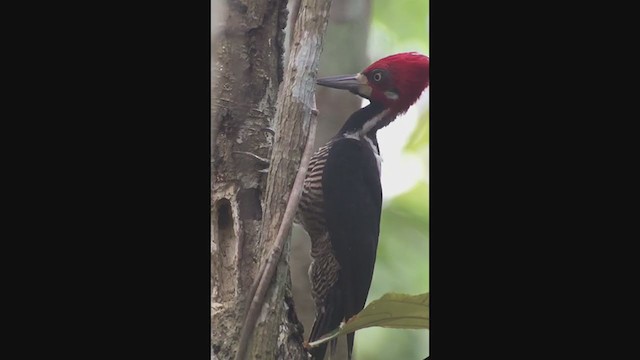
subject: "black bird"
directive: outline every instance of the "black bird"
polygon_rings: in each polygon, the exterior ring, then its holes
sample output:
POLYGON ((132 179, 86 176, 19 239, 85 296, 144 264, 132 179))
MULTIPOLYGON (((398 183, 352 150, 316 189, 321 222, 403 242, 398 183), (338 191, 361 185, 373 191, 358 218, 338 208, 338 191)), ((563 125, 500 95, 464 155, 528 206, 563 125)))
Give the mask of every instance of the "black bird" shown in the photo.
MULTIPOLYGON (((382 199, 380 176, 380 159, 376 133, 381 128, 387 125, 414 104, 429 84, 429 57, 416 53, 399 53, 379 60, 356 75, 328 77, 316 80, 318 85, 347 90, 355 94, 370 100, 370 104, 352 114, 337 135, 315 153, 310 161, 297 216, 298 220, 309 234, 312 242, 312 262, 309 273, 317 315, 308 341, 317 340, 363 309, 369 290, 373 273, 379 233, 382 199)), ((326 343, 310 350, 313 359, 323 360, 326 350, 326 343)), ((351 359, 354 337, 353 333, 347 335, 348 353, 351 359)), ((332 343, 332 351, 335 351, 335 339, 332 343)))

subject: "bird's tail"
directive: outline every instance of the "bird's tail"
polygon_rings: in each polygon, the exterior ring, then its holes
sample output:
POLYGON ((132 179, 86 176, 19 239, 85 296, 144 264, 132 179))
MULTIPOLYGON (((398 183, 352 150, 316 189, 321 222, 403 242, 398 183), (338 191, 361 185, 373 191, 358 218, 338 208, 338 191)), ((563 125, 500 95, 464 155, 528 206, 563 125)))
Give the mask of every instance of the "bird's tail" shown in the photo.
MULTIPOLYGON (((314 341, 319 339, 324 335, 337 328, 343 319, 344 315, 342 300, 339 296, 328 296, 324 310, 318 309, 314 323, 310 334, 309 341, 314 341)), ((325 343, 313 348, 309 351, 313 360, 323 360, 326 351, 327 343, 325 343)), ((330 340, 331 348, 331 354, 335 353, 337 339, 330 340)))

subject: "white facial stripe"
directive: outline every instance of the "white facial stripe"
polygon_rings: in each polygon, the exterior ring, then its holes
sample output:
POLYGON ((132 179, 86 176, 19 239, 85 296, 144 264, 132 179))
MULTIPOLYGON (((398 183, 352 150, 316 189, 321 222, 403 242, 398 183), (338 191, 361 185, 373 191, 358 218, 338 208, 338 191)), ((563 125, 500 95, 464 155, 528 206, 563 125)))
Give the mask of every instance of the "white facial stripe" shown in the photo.
POLYGON ((379 114, 366 122, 363 126, 359 133, 360 136, 364 136, 366 134, 378 124, 389 112, 389 110, 385 110, 379 114))
POLYGON ((343 136, 346 138, 348 138, 356 140, 361 140, 360 136, 356 133, 355 132, 353 133, 345 133, 343 136))
POLYGON ((387 91, 383 93, 387 98, 393 100, 397 100, 399 97, 397 93, 391 91, 387 91))

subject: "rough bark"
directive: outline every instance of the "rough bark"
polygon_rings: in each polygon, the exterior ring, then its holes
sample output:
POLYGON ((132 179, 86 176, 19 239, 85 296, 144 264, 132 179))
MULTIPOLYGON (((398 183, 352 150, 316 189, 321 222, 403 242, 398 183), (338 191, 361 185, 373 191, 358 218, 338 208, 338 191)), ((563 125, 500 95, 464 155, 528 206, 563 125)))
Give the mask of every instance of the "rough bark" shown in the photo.
MULTIPOLYGON (((232 359, 235 355, 242 316, 247 303, 246 292, 251 286, 259 266, 262 253, 257 244, 261 224, 267 163, 260 159, 268 159, 273 137, 270 127, 274 115, 278 88, 283 76, 282 59, 284 35, 283 29, 286 24, 286 0, 229 0, 225 3, 214 0, 216 9, 225 12, 224 25, 218 25, 212 49, 211 151, 212 173, 211 255, 212 357, 220 359, 232 359)), ((274 315, 281 321, 286 319, 284 301, 274 305, 274 315)), ((277 328, 272 328, 273 332, 278 333, 277 328)), ((288 276, 279 272, 280 277, 288 276)))
MULTIPOLYGON (((211 281, 212 291, 212 358, 233 359, 238 349, 240 325, 251 301, 249 293, 260 266, 268 256, 280 224, 308 134, 316 74, 330 0, 302 1, 298 23, 304 24, 296 27, 297 39, 304 39, 304 45, 299 40, 292 48, 287 73, 283 72, 281 61, 286 20, 286 0, 228 0, 226 22, 215 37, 216 42, 212 48, 212 229, 211 281), (284 75, 284 83, 279 97, 276 90, 284 75)), ((249 344, 246 359, 304 359, 302 327, 294 311, 288 262, 290 245, 287 241, 249 344)))
MULTIPOLYGON (((320 54, 322 50, 323 37, 327 24, 331 0, 302 0, 295 27, 291 49, 284 79, 278 99, 277 112, 274 121, 275 137, 266 191, 266 198, 259 246, 264 249, 263 258, 268 257, 268 252, 272 247, 282 220, 294 179, 299 167, 303 149, 307 141, 311 117, 315 107, 314 93, 320 54)), ((263 344, 267 339, 254 335, 253 355, 262 353, 258 349, 268 350, 263 344)), ((271 298, 270 294, 282 292, 277 277, 267 293, 267 299, 271 298)), ((290 245, 288 240, 280 265, 288 267, 290 245)), ((262 307, 263 314, 268 314, 268 307, 262 307)), ((256 334, 263 325, 259 322, 256 328, 256 334)), ((293 297, 290 292, 284 298, 293 297)), ((288 357, 295 359, 299 357, 288 357)))

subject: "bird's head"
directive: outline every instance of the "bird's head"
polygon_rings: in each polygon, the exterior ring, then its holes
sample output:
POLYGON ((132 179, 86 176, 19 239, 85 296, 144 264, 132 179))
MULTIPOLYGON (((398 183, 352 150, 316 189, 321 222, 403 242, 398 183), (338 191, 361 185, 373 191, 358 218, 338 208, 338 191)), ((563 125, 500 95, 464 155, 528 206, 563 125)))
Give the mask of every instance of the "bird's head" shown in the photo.
POLYGON ((378 60, 356 75, 344 75, 321 78, 316 81, 318 85, 339 89, 344 89, 368 99, 372 102, 380 103, 397 114, 405 113, 410 106, 414 104, 429 84, 429 57, 413 52, 395 54, 378 60))

